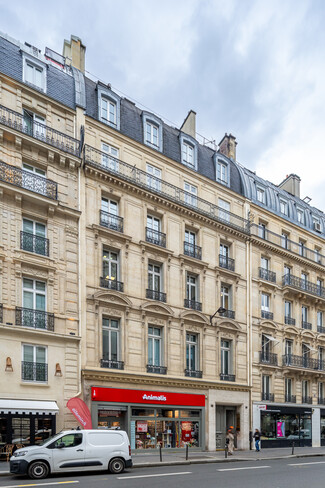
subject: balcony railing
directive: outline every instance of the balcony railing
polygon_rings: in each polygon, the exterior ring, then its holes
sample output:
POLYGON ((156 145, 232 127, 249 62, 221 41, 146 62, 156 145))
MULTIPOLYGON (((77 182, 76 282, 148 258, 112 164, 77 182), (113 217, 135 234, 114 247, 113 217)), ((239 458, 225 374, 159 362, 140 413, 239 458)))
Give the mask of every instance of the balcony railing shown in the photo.
POLYGON ((302 399, 302 403, 308 404, 312 404, 312 397, 310 396, 304 396, 303 394, 302 399))
POLYGON ((155 300, 163 302, 166 302, 166 293, 161 292, 159 291, 148 289, 146 291, 146 298, 155 300))
POLYGON ((184 307, 187 308, 194 309, 192 310, 202 311, 202 303, 194 300, 184 299, 184 307))
POLYGON ((297 321, 293 318, 289 316, 285 316, 285 324, 287 325, 291 325, 295 326, 296 322, 297 321))
POLYGON ((276 273, 267 269, 260 267, 259 268, 259 278, 260 278, 267 281, 275 283, 276 281, 276 273))
POLYGON ((279 365, 278 364, 278 359, 277 354, 260 351, 259 356, 260 354, 260 363, 267 364, 275 366, 279 365))
POLYGON ((323 405, 325 405, 325 397, 320 397, 319 395, 318 400, 318 404, 323 405))
POLYGON ((219 254, 219 267, 233 271, 235 270, 235 260, 226 256, 219 254))
POLYGON ((100 210, 100 225, 119 232, 123 233, 123 218, 107 212, 100 210))
POLYGON ((17 326, 21 326, 33 328, 38 329, 42 329, 50 331, 54 331, 54 314, 39 310, 20 307, 16 307, 15 312, 15 322, 17 326))
POLYGON ((293 395, 285 394, 285 402, 288 403, 296 403, 296 395, 293 395))
POLYGON ((5 163, 0 161, 0 181, 13 185, 17 187, 23 188, 46 197, 57 201, 57 184, 53 181, 45 178, 11 165, 5 163))
MULTIPOLYGON (((291 253, 301 256, 301 248, 298 243, 266 229, 261 236, 261 228, 256 224, 251 224, 251 234, 279 247, 291 253)), ((321 265, 325 266, 325 256, 322 255, 317 251, 304 247, 304 257, 309 260, 321 265)))
POLYGON ((312 330, 312 324, 306 321, 302 321, 301 326, 302 324, 302 328, 308 330, 312 330))
POLYGON ((274 395, 273 393, 269 393, 263 392, 261 396, 262 397, 261 400, 264 401, 269 401, 274 402, 274 395))
POLYGON ((325 299, 325 290, 324 288, 313 283, 307 280, 294 276, 290 274, 287 274, 283 276, 283 286, 289 286, 293 288, 297 289, 301 291, 304 291, 313 295, 318 296, 325 299))
POLYGON ((124 290, 124 283, 116 280, 114 279, 107 279, 103 277, 100 277, 100 287, 106 288, 111 290, 115 290, 121 292, 125 291, 124 290))
POLYGON ((22 380, 27 381, 43 382, 47 382, 48 378, 48 366, 46 363, 42 363, 22 361, 22 380))
POLYGON ((228 374, 220 373, 220 380, 225 381, 235 382, 235 375, 231 374, 228 374))
POLYGON ((163 375, 167 374, 167 367, 163 366, 158 366, 147 364, 147 372, 150 373, 159 374, 163 374, 163 375))
POLYGON ((263 310, 261 310, 261 318, 269 320, 273 320, 273 313, 269 311, 263 310))
POLYGON ((284 356, 283 354, 283 366, 290 366, 309 369, 318 370, 322 369, 322 362, 315 358, 309 358, 311 357, 293 355, 289 354, 285 354, 284 356))
POLYGON ((122 361, 110 360, 106 359, 102 359, 101 358, 100 363, 101 368, 106 368, 123 370, 124 368, 124 362, 122 361))
POLYGON ((146 227, 146 241, 153 244, 166 248, 166 234, 156 230, 146 227))
POLYGON ((45 256, 49 256, 49 239, 26 232, 22 231, 20 233, 20 243, 21 249, 27 251, 41 255, 45 256))
POLYGON ((0 106, 0 124, 4 125, 41 141, 73 155, 79 157, 80 155, 80 141, 38 122, 35 121, 31 124, 24 122, 24 115, 9 109, 1 105, 0 106))
POLYGON ((202 371, 197 370, 185 369, 184 372, 186 377, 202 378, 202 371))
POLYGON ((215 221, 219 222, 248 234, 249 232, 249 221, 196 196, 194 206, 192 195, 180 188, 159 179, 154 185, 152 175, 122 161, 109 156, 111 164, 107 164, 107 154, 85 144, 84 156, 86 165, 93 166, 111 174, 115 175, 122 179, 132 183, 151 192, 162 196, 168 200, 191 209, 195 208, 195 212, 208 217, 215 221))
POLYGON ((320 333, 324 333, 325 335, 325 327, 318 325, 317 328, 317 332, 320 333))
POLYGON ((202 249, 201 247, 188 242, 184 241, 184 254, 191 257, 201 260, 202 258, 202 249))
POLYGON ((227 318, 231 319, 235 319, 235 311, 231 310, 226 310, 223 312, 219 312, 219 317, 227 318))
POLYGON ((0 323, 3 323, 3 305, 4 304, 0 303, 0 323))

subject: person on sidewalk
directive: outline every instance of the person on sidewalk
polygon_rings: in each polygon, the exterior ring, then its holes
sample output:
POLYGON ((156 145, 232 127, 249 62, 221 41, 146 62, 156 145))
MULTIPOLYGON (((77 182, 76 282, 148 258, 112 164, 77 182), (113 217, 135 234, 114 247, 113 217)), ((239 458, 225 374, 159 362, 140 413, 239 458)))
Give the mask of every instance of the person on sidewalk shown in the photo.
POLYGON ((255 440, 255 444, 256 452, 259 452, 260 450, 260 437, 261 437, 259 429, 255 429, 255 432, 253 436, 255 440))
POLYGON ((226 441, 228 448, 228 453, 229 455, 233 455, 234 445, 234 435, 232 429, 233 428, 229 428, 226 437, 226 441))

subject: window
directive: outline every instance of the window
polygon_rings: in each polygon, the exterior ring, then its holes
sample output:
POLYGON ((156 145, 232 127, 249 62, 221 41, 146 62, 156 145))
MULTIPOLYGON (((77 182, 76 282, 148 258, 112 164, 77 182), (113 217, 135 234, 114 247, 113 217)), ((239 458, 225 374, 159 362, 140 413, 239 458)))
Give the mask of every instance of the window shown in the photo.
POLYGON ((308 322, 308 308, 306 306, 302 306, 301 309, 301 313, 302 323, 304 323, 308 322))
POLYGON ((27 189, 32 191, 36 191, 36 192, 45 196, 48 196, 46 173, 44 170, 38 168, 26 163, 23 163, 22 182, 22 186, 27 189))
POLYGON ((102 197, 101 202, 100 221, 100 225, 104 226, 108 228, 119 232, 123 232, 123 218, 119 217, 118 206, 118 202, 115 201, 108 198, 102 197))
POLYGON ((222 256, 226 259, 228 259, 229 255, 229 246, 226 245, 221 243, 220 246, 220 256, 222 256))
POLYGON ((114 319, 104 318, 103 316, 102 322, 103 344, 103 359, 106 361, 120 361, 120 325, 118 320, 114 319))
POLYGON ((261 268, 264 270, 268 271, 269 269, 269 259, 265 258, 266 257, 261 257, 261 268))
POLYGON ((217 164, 217 181, 222 183, 225 184, 229 184, 228 169, 228 165, 224 162, 218 161, 217 164))
POLYGON ((163 124, 161 120, 153 114, 147 112, 143 112, 142 115, 143 124, 144 144, 152 147, 157 150, 162 151, 163 147, 163 133, 162 128, 163 124))
POLYGON ((288 214, 288 203, 285 201, 280 199, 280 212, 285 215, 287 216, 288 214))
POLYGON ((257 194, 257 201, 259 201, 261 203, 265 204, 265 190, 260 188, 257 188, 256 192, 257 194))
POLYGON ((160 232, 161 224, 161 222, 159 218, 148 215, 147 218, 147 228, 155 231, 160 232))
POLYGON ((185 203, 191 206, 196 207, 197 207, 197 187, 187 182, 184 182, 184 189, 185 193, 184 197, 185 203))
POLYGON ((187 333, 186 336, 186 369, 190 371, 195 371, 199 369, 198 366, 198 338, 197 334, 187 333))
POLYGON ((286 339, 285 344, 285 353, 287 356, 291 356, 293 353, 293 341, 291 340, 286 339))
POLYGON ((266 225, 263 223, 259 223, 258 228, 258 236, 263 239, 266 239, 267 234, 266 225))
POLYGON ((218 202, 219 210, 219 217, 222 221, 226 222, 230 222, 230 203, 219 198, 218 202))
POLYGON ((195 232, 187 230, 185 230, 184 252, 184 254, 199 259, 201 259, 201 248, 199 248, 196 244, 197 237, 195 232))
POLYGON ((285 378, 285 395, 286 401, 291 401, 292 393, 292 379, 290 378, 285 378))
POLYGON ((23 51, 23 78, 24 82, 32 85, 42 91, 46 92, 46 65, 40 62, 34 58, 29 56, 23 51))
POLYGON ((227 310, 231 310, 231 287, 223 284, 221 284, 221 307, 226 309, 227 310))
POLYGON ((299 255, 305 257, 306 255, 306 253, 305 242, 301 240, 299 240, 299 255))
POLYGON ((101 204, 101 210, 105 212, 115 216, 118 216, 118 204, 116 201, 106 198, 102 197, 101 204))
POLYGON ((189 274, 187 274, 186 292, 186 296, 187 300, 192 301, 197 301, 197 277, 193 275, 189 274))
POLYGON ((221 375, 227 375, 232 374, 232 362, 231 357, 232 345, 232 341, 223 339, 221 339, 221 375))
POLYGON ((286 276, 290 276, 291 274, 291 267, 290 267, 286 265, 284 267, 284 275, 286 276))
POLYGON ((159 127, 154 124, 150 122, 146 122, 146 143, 156 147, 157 149, 159 146, 159 127))
POLYGON ((27 219, 23 219, 23 225, 21 239, 21 248, 24 250, 42 255, 48 255, 48 248, 46 236, 46 227, 44 224, 27 219))
POLYGON ((148 163, 147 162, 146 168, 147 174, 148 172, 147 179, 147 185, 154 190, 156 190, 160 191, 161 189, 161 170, 158 168, 148 163))
POLYGON ((319 403, 323 403, 324 399, 324 383, 320 382, 318 384, 318 399, 319 403))
POLYGON ((270 394, 270 376, 268 375, 262 375, 262 392, 265 400, 266 400, 270 399, 268 398, 270 394))
POLYGON ((323 280, 319 278, 318 277, 316 283, 317 289, 317 293, 320 295, 324 294, 323 293, 323 280))
POLYGON ((183 141, 182 146, 182 163, 187 166, 188 166, 193 169, 195 169, 194 156, 194 147, 186 142, 183 141))
POLYGON ((269 337, 263 334, 262 337, 262 357, 263 361, 269 361, 270 359, 271 346, 271 342, 269 337))
POLYGON ((324 369, 325 350, 323 347, 319 347, 318 349, 318 353, 319 369, 324 369))
POLYGON ((161 270, 161 266, 152 264, 149 263, 148 268, 148 288, 153 291, 160 292, 162 288, 161 270))
POLYGON ((108 123, 111 125, 116 126, 117 124, 117 107, 116 102, 107 98, 102 96, 101 99, 101 120, 106 123, 108 123))
POLYGON ((103 276, 105 280, 113 281, 117 281, 119 277, 119 256, 117 252, 103 249, 103 276))
POLYGON ((46 347, 42 346, 24 344, 22 347, 22 380, 26 381, 41 382, 47 382, 47 351, 46 347))
POLYGON ((303 380, 302 383, 302 402, 307 402, 307 398, 309 394, 309 381, 307 380, 303 380))
POLYGON ((69 434, 65 435, 58 439, 49 446, 47 447, 52 449, 57 448, 60 444, 64 444, 64 448, 78 447, 81 443, 82 445, 83 434, 79 433, 74 433, 76 434, 69 434))
POLYGON ((317 327, 323 327, 323 312, 318 310, 317 313, 317 327))
POLYGON ((36 114, 26 110, 23 110, 23 129, 25 133, 38 139, 42 140, 46 138, 46 123, 44 118, 36 114))
POLYGON ((315 258, 315 262, 322 264, 320 263, 322 263, 321 256, 321 250, 319 248, 315 248, 314 254, 315 258))
POLYGON ((310 346, 307 344, 303 343, 302 346, 302 351, 303 367, 307 367, 308 365, 310 354, 310 346))
POLYGON ((185 242, 192 246, 195 246, 196 244, 196 233, 188 230, 185 230, 185 242))
POLYGON ((307 281, 308 275, 306 273, 302 272, 301 275, 301 288, 303 289, 307 289, 307 281))
POLYGON ((298 223, 303 224, 304 224, 304 211, 302 209, 298 209, 297 207, 297 219, 298 223))
POLYGON ((281 244, 284 249, 289 249, 289 236, 286 232, 282 232, 281 239, 281 244))
POLYGON ((102 166, 107 169, 118 172, 119 168, 119 164, 118 160, 119 156, 119 150, 116 148, 106 143, 102 142, 102 153, 103 151, 101 162, 102 166))
POLYGON ((269 311, 270 307, 270 295, 263 293, 261 295, 261 310, 266 312, 269 311))
POLYGON ((46 329, 46 319, 47 321, 45 310, 46 312, 46 283, 44 282, 27 278, 23 278, 23 296, 22 325, 32 327, 46 329))
POLYGON ((97 84, 97 90, 98 116, 99 120, 105 124, 109 125, 118 130, 120 129, 120 97, 115 93, 110 90, 107 86, 99 82, 97 84))
POLYGON ((150 326, 148 328, 148 364, 155 366, 161 366, 162 346, 162 333, 161 328, 150 326))
POLYGON ((291 318, 292 316, 292 302, 288 301, 285 301, 285 317, 287 318, 291 318))

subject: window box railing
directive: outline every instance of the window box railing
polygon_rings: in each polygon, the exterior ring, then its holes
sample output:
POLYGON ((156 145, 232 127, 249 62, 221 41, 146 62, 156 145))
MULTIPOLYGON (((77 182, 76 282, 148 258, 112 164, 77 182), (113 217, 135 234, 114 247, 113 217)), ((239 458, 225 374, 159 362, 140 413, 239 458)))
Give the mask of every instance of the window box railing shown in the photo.
POLYGON ((48 366, 46 363, 42 363, 22 361, 22 380, 27 381, 43 382, 47 382, 48 378, 48 366))
POLYGON ((269 311, 263 310, 261 310, 261 318, 269 320, 273 320, 273 313, 269 311))
POLYGON ((146 298, 155 300, 163 302, 166 302, 166 293, 164 293, 159 291, 148 289, 146 289, 146 298))
POLYGON ((78 157, 80 156, 80 141, 74 138, 40 123, 35 121, 31 125, 24 123, 24 115, 0 105, 0 124, 4 125, 41 141, 54 147, 78 157))
POLYGON ((323 405, 325 405, 325 397, 320 397, 319 395, 318 400, 318 404, 323 405))
POLYGON ((219 312, 219 317, 227 318, 231 319, 235 319, 235 311, 231 310, 226 310, 223 312, 219 312))
POLYGON ((285 402, 288 403, 296 403, 296 395, 293 395, 285 394, 285 402))
POLYGON ((146 241, 152 244, 154 244, 165 248, 166 246, 166 234, 156 230, 146 227, 146 241))
POLYGON ((295 326, 296 322, 297 321, 293 318, 288 316, 285 316, 285 324, 287 325, 291 325, 295 326))
POLYGON ((261 400, 264 401, 269 401, 274 402, 274 394, 272 393, 263 392, 261 396, 262 397, 261 400))
POLYGON ((0 303, 0 323, 3 323, 3 305, 4 304, 0 303))
POLYGON ((219 254, 219 267, 233 271, 235 270, 235 260, 229 257, 219 254))
POLYGON ((0 161, 0 181, 28 190, 46 197, 57 201, 57 184, 53 181, 24 170, 20 168, 10 165, 0 161))
POLYGON ((199 311, 202 311, 202 303, 194 300, 184 299, 184 307, 187 308, 199 311))
POLYGON ((49 256, 49 239, 26 232, 22 231, 20 233, 20 243, 21 249, 27 251, 41 255, 45 256, 49 256))
POLYGON ((107 212, 100 210, 100 225, 110 229, 113 230, 123 233, 123 218, 107 212))
POLYGON ((304 291, 313 295, 318 296, 325 299, 325 290, 324 288, 313 283, 309 281, 293 275, 289 274, 285 274, 283 277, 283 286, 289 286, 300 291, 304 291))
POLYGON ((302 399, 302 403, 308 404, 312 404, 312 397, 310 396, 304 396, 303 394, 302 399))
POLYGON ((167 367, 163 366, 159 366, 147 364, 147 372, 150 373, 159 374, 163 374, 163 375, 167 374, 167 367))
POLYGON ((320 333, 324 333, 325 335, 325 327, 318 325, 317 328, 317 332, 320 333))
POLYGON ((184 372, 186 377, 202 378, 202 371, 197 370, 185 369, 184 372))
POLYGON ((283 366, 291 366, 295 367, 311 369, 316 370, 320 370, 322 366, 322 361, 317 360, 319 359, 304 356, 300 356, 288 354, 284 354, 286 355, 283 355, 283 366))
POLYGON ((276 282, 276 273, 267 269, 260 267, 259 268, 259 278, 274 283, 276 282))
POLYGON ((15 323, 17 326, 21 326, 33 328, 38 329, 42 329, 50 331, 54 331, 54 314, 39 310, 20 307, 16 307, 15 312, 15 323))
POLYGON ((235 375, 233 374, 228 374, 220 373, 220 380, 225 381, 235 382, 235 375))
POLYGON ((310 330, 312 330, 312 324, 306 321, 302 321, 301 325, 303 329, 310 330))
POLYGON ((101 358, 100 363, 101 368, 106 368, 115 369, 124 370, 124 363, 123 361, 111 360, 106 359, 102 359, 101 358))
POLYGON ((184 254, 191 257, 201 260, 202 258, 202 249, 201 247, 188 242, 184 241, 184 254))
POLYGON ((265 351, 260 351, 260 363, 272 365, 277 366, 278 364, 278 359, 277 354, 273 353, 263 352, 265 351))
POLYGON ((100 287, 106 288, 112 290, 117 290, 115 291, 123 292, 124 290, 124 283, 113 279, 107 279, 103 277, 100 277, 100 287))
MULTIPOLYGON (((159 184, 155 185, 152 184, 153 179, 152 175, 141 170, 133 165, 128 164, 120 160, 110 157, 111 165, 106 164, 107 158, 107 154, 85 144, 84 156, 85 164, 117 176, 123 180, 145 189, 151 192, 162 196, 166 199, 187 208, 193 209, 193 198, 188 192, 165 181, 159 179, 159 184)), ((214 221, 219 222, 242 232, 249 234, 249 221, 246 219, 198 197, 195 197, 195 212, 210 218, 214 221)))

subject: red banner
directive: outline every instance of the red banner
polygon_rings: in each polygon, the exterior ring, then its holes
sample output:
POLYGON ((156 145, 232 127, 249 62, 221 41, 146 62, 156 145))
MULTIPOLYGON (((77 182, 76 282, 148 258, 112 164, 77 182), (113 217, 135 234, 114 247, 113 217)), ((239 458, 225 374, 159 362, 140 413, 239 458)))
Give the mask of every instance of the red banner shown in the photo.
POLYGON ((90 411, 84 401, 79 398, 75 397, 73 398, 72 398, 67 402, 67 406, 69 409, 73 414, 84 429, 92 429, 92 423, 90 411))

